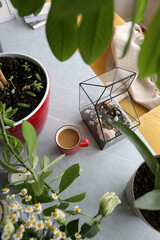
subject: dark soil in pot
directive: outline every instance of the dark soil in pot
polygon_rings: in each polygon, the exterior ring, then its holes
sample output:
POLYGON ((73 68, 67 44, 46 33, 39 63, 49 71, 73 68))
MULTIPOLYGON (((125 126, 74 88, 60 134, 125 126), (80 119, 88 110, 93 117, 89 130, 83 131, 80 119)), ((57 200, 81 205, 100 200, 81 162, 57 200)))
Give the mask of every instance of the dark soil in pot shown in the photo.
MULTIPOLYGON (((154 186, 155 178, 153 174, 145 163, 141 165, 137 172, 135 176, 134 183, 134 193, 135 199, 136 199, 148 192, 153 190, 154 186)), ((160 231, 160 211, 155 211, 143 210, 139 209, 141 213, 148 223, 154 228, 159 231, 160 231)))
POLYGON ((46 79, 45 75, 43 71, 40 67, 29 61, 24 59, 19 58, 1 57, 0 60, 0 67, 2 71, 8 82, 8 85, 6 86, 4 91, 0 91, 0 101, 6 104, 6 108, 10 107, 14 108, 18 108, 17 112, 13 115, 11 119, 16 122, 22 119, 28 115, 38 106, 42 99, 44 95, 46 87, 46 79))

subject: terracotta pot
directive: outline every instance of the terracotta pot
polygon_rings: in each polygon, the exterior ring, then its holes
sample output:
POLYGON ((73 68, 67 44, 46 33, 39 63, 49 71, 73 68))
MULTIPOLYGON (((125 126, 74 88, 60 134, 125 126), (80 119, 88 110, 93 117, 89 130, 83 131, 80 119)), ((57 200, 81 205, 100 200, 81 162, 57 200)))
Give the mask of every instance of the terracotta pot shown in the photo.
MULTIPOLYGON (((128 182, 125 189, 126 195, 129 202, 129 204, 131 204, 135 201, 134 190, 134 182, 136 174, 139 169, 145 162, 143 162, 137 169, 128 182)), ((157 230, 144 218, 139 209, 135 208, 133 208, 134 212, 138 215, 137 216, 141 217, 142 220, 148 225, 155 230, 159 232, 158 230, 157 230)), ((160 155, 157 155, 154 157, 159 158, 160 158, 160 155)))
POLYGON ((45 68, 39 61, 32 57, 31 56, 18 53, 11 53, 7 52, 9 53, 2 53, 1 52, 0 57, 16 57, 25 59, 39 66, 43 71, 46 77, 46 89, 43 97, 41 101, 37 107, 26 117, 17 122, 14 123, 15 128, 11 128, 7 127, 6 129, 8 129, 12 135, 20 139, 21 140, 23 140, 23 137, 21 131, 21 125, 23 120, 27 120, 29 122, 33 125, 35 129, 37 134, 39 134, 43 127, 45 123, 47 117, 49 105, 49 91, 50 93, 49 84, 49 76, 45 68))

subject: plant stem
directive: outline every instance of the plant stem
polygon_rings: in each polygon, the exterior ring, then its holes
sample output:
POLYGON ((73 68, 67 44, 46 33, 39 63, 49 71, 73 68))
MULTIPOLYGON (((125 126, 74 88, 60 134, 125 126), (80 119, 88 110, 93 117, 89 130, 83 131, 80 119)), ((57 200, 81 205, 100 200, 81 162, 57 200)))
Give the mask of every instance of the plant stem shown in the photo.
POLYGON ((7 146, 12 153, 15 158, 28 170, 32 173, 33 173, 31 168, 22 160, 13 148, 10 143, 8 139, 8 137, 6 133, 5 127, 3 121, 1 113, 0 114, 0 127, 2 131, 2 135, 3 135, 5 142, 7 146))
POLYGON ((92 221, 93 220, 95 219, 90 215, 85 213, 81 213, 81 212, 77 214, 82 215, 89 217, 92 221))

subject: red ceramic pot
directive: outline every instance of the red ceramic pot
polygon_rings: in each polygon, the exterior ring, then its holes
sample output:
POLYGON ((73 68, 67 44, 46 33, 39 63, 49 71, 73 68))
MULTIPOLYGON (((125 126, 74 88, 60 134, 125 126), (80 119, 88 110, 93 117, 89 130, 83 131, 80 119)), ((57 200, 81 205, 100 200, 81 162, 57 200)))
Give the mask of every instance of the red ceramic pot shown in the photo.
POLYGON ((49 91, 50 93, 49 86, 49 77, 48 73, 43 65, 36 59, 28 55, 26 55, 18 53, 2 53, 1 52, 0 57, 16 57, 25 59, 32 62, 40 67, 43 71, 46 77, 46 89, 43 97, 41 101, 37 107, 27 116, 19 121, 14 123, 15 128, 11 128, 7 127, 6 129, 8 129, 11 134, 12 135, 20 139, 21 140, 23 140, 23 137, 21 131, 21 125, 23 120, 27 120, 29 122, 33 125, 35 129, 37 134, 39 134, 43 127, 45 123, 47 117, 49 105, 49 91))

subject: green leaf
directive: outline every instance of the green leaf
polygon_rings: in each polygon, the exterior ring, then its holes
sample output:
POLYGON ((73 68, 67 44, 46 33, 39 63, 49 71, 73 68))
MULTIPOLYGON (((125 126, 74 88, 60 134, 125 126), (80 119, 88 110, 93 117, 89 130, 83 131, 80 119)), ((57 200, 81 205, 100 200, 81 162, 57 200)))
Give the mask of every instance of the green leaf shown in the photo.
POLYGON ((160 189, 160 166, 158 162, 157 161, 157 166, 155 178, 154 190, 160 189))
POLYGON ((83 14, 83 16, 78 35, 78 42, 80 50, 82 57, 87 64, 89 64, 96 60, 102 53, 108 44, 110 40, 112 35, 113 25, 113 1, 111 0, 109 2, 108 0, 106 5, 100 9, 94 12, 94 15, 91 11, 90 15, 89 13, 83 14))
POLYGON ((9 108, 8 108, 5 113, 6 118, 10 118, 11 117, 17 112, 18 108, 12 109, 12 107, 10 111, 9 108))
POLYGON ((142 79, 143 78, 150 76, 155 73, 159 73, 160 53, 160 30, 159 32, 160 26, 160 7, 157 12, 154 16, 148 27, 147 32, 146 32, 144 41, 141 47, 141 52, 140 50, 138 61, 139 75, 142 79))
POLYGON ((59 187, 59 193, 60 193, 66 189, 79 175, 79 171, 80 169, 79 164, 74 164, 65 171, 61 179, 61 181, 59 187))
POLYGON ((44 183, 42 178, 35 172, 33 172, 33 175, 35 182, 31 184, 33 188, 33 190, 36 196, 40 196, 43 192, 44 188, 44 183))
POLYGON ((65 211, 65 212, 71 215, 76 215, 78 213, 74 210, 69 210, 65 211))
POLYGON ((57 1, 53 1, 54 13, 55 17, 58 19, 68 19, 68 18, 73 16, 77 16, 77 14, 82 13, 94 13, 98 9, 99 9, 111 0, 86 0, 66 0, 59 0, 57 1))
POLYGON ((39 157, 37 156, 36 155, 34 159, 33 157, 33 168, 34 170, 37 166, 39 161, 39 157))
POLYGON ((57 208, 61 210, 64 210, 68 208, 69 204, 70 203, 61 202, 60 205, 59 204, 57 208))
POLYGON ((50 196, 49 195, 47 187, 46 189, 45 187, 41 195, 40 196, 36 196, 36 198, 33 197, 32 200, 32 204, 39 203, 47 203, 52 202, 55 200, 50 196))
POLYGON ((55 17, 54 13, 55 13, 53 5, 55 5, 53 1, 52 4, 47 21, 46 30, 47 37, 49 45, 53 53, 56 57, 58 59, 61 61, 64 61, 71 57, 76 50, 78 46, 77 45, 77 39, 78 31, 77 20, 76 16, 68 19, 66 20, 57 20, 55 17))
POLYGON ((145 161, 147 165, 154 175, 156 174, 157 162, 156 158, 153 155, 147 147, 142 141, 132 130, 128 128, 124 125, 119 122, 117 122, 113 121, 112 124, 114 126, 120 131, 132 142, 139 152, 145 161))
POLYGON ((14 122, 11 120, 4 117, 3 120, 6 126, 8 126, 12 128, 14 128, 14 122))
POLYGON ((48 177, 53 171, 54 170, 48 170, 50 171, 45 171, 45 172, 41 174, 41 178, 44 179, 48 177))
POLYGON ((33 13, 37 13, 37 9, 38 10, 42 7, 45 2, 45 0, 24 0, 26 1, 18 0, 11 0, 11 4, 12 3, 14 7, 18 9, 18 13, 20 17, 25 16, 33 13))
POLYGON ((147 6, 148 0, 135 0, 134 2, 133 15, 132 20, 132 24, 130 32, 129 38, 124 49, 123 53, 122 58, 125 56, 128 51, 132 37, 134 25, 136 23, 138 23, 143 20, 145 11, 147 6))
POLYGON ((7 172, 16 173, 22 173, 23 171, 18 170, 13 167, 12 167, 8 165, 5 165, 0 159, 0 164, 7 172))
MULTIPOLYGON (((44 155, 40 160, 40 167, 42 171, 44 169, 49 165, 50 161, 51 160, 47 157, 49 156, 44 155)), ((45 170, 45 171, 46 171, 47 170, 45 170)))
POLYGON ((25 140, 27 148, 28 156, 29 158, 31 155, 33 150, 37 144, 36 133, 36 132, 33 126, 28 122, 23 120, 22 125, 22 134, 25 140))
POLYGON ((136 18, 135 22, 138 23, 143 21, 145 14, 148 2, 148 0, 139 0, 138 3, 138 8, 136 12, 136 18))
POLYGON ((85 197, 86 196, 86 192, 82 193, 78 195, 68 198, 62 201, 71 202, 78 202, 82 201, 85 197))
POLYGON ((49 207, 43 210, 43 215, 46 216, 51 216, 51 213, 55 211, 55 210, 58 206, 59 205, 55 205, 50 207, 49 207))
POLYGON ((83 237, 92 238, 100 231, 101 224, 98 222, 94 222, 92 223, 84 223, 82 226, 81 230, 81 234, 83 234, 83 237))
POLYGON ((76 232, 80 232, 78 231, 79 219, 76 219, 71 221, 67 224, 67 228, 68 234, 69 236, 73 236, 76 232))
POLYGON ((3 150, 3 157, 6 163, 9 164, 10 164, 10 152, 8 148, 8 147, 5 146, 3 150))
POLYGON ((43 171, 44 172, 49 168, 53 166, 59 162, 64 158, 65 154, 63 154, 61 155, 55 159, 43 169, 42 169, 41 173, 43 171))
POLYGON ((160 210, 160 190, 154 190, 145 194, 141 197, 135 200, 133 204, 131 206, 135 207, 136 208, 144 209, 149 210, 160 210))

